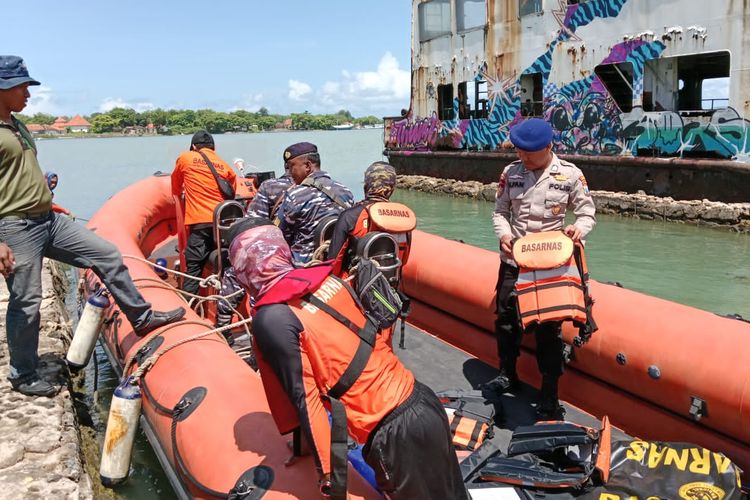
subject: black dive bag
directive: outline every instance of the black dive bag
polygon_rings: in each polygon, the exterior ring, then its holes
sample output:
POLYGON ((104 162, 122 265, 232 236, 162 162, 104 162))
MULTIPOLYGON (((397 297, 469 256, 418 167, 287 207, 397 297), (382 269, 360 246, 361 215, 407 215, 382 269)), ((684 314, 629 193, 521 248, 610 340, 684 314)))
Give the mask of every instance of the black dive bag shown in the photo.
POLYGON ((394 324, 399 317, 403 307, 403 303, 398 293, 394 290, 372 259, 359 259, 356 271, 356 294, 359 299, 366 314, 379 330, 389 327, 394 324))

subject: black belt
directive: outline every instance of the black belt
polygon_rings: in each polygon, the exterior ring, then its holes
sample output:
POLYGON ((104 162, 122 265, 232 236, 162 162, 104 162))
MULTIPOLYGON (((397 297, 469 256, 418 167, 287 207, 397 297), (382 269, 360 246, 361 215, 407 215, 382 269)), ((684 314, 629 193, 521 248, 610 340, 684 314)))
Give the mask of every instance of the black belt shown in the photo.
POLYGON ((39 219, 44 218, 48 216, 50 212, 49 211, 45 211, 40 213, 20 212, 10 212, 6 214, 0 215, 0 220, 16 220, 35 219, 39 219))

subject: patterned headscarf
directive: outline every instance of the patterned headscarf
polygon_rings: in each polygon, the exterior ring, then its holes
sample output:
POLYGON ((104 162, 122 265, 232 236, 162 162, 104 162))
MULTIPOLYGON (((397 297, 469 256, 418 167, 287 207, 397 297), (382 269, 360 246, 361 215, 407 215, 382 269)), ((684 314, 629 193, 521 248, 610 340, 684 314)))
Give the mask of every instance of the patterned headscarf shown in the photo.
POLYGON ((251 228, 241 233, 233 239, 229 249, 230 257, 237 279, 245 288, 250 296, 258 300, 272 287, 287 274, 294 269, 291 251, 280 229, 274 225, 264 225, 251 228))
POLYGON ((388 200, 394 191, 396 184, 396 172, 393 166, 385 162, 379 161, 371 164, 366 170, 364 176, 364 187, 365 197, 368 199, 378 198, 388 200))

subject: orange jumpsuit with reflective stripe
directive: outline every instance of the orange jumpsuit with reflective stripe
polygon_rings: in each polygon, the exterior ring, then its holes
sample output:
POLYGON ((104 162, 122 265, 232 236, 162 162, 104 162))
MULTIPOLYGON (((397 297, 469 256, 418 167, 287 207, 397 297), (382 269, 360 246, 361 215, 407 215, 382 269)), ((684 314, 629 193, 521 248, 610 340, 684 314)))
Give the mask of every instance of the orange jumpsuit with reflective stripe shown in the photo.
MULTIPOLYGON (((212 223, 214 210, 218 204, 224 201, 215 179, 209 167, 199 153, 195 151, 188 151, 183 153, 177 158, 175 168, 171 175, 172 194, 178 196, 185 192, 185 203, 184 224, 188 226, 201 223, 212 223)), ((210 148, 202 148, 201 150, 213 164, 219 176, 227 180, 237 189, 236 175, 232 168, 210 148)))
MULTIPOLYGON (((358 336, 337 320, 301 298, 295 298, 285 303, 260 305, 254 317, 253 328, 263 383, 275 422, 282 434, 290 432, 300 425, 313 449, 316 464, 322 473, 330 472, 330 426, 322 397, 336 384, 354 356, 360 341, 358 336)), ((414 376, 398 359, 390 347, 386 332, 377 336, 374 348, 362 373, 351 387, 340 399, 346 409, 348 430, 351 436, 360 443, 365 443, 370 433, 385 416, 409 397, 414 387, 414 376)), ((313 293, 318 298, 342 314, 357 326, 362 327, 366 321, 350 294, 340 282, 329 276, 313 293)), ((274 286, 283 286, 284 279, 274 286)))

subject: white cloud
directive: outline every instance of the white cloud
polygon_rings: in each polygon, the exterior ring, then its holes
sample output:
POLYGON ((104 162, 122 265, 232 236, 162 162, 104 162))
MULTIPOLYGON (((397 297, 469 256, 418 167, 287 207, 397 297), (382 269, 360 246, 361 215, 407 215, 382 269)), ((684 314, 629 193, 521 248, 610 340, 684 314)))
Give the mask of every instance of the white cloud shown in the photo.
POLYGON ((243 110, 245 111, 256 112, 263 106, 263 99, 264 97, 262 93, 258 93, 250 96, 244 96, 240 104, 234 107, 230 108, 229 112, 243 110))
POLYGON ((55 115, 58 114, 58 108, 55 102, 55 98, 51 88, 46 86, 39 86, 37 87, 31 87, 30 92, 31 96, 26 107, 22 112, 24 114, 30 116, 39 113, 43 113, 55 115))
POLYGON ((117 108, 128 108, 140 113, 146 111, 153 110, 157 108, 153 103, 147 102, 129 103, 120 98, 113 98, 107 97, 99 106, 99 111, 105 113, 117 108))
POLYGON ((380 60, 376 71, 369 71, 352 73, 346 70, 342 71, 342 78, 338 81, 328 81, 323 85, 320 95, 320 102, 328 106, 340 106, 360 109, 364 112, 375 112, 376 110, 395 111, 403 107, 407 107, 410 95, 410 72, 400 68, 397 60, 390 52, 386 52, 380 60))
POLYGON ((312 92, 312 87, 307 83, 295 80, 289 80, 288 84, 289 86, 289 91, 288 95, 289 99, 297 101, 302 101, 306 99, 312 92))
MULTIPOLYGON (((702 83, 702 99, 710 99, 729 98, 729 77, 723 78, 706 79, 702 83)), ((727 103, 722 103, 723 105, 727 103)))

